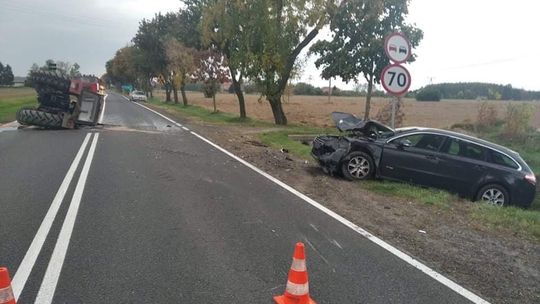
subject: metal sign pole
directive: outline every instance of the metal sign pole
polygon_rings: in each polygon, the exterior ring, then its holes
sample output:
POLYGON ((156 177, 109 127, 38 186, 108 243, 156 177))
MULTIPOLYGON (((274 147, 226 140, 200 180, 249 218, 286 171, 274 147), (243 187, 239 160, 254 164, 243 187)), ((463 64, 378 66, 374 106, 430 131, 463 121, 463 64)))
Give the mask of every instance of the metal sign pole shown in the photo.
POLYGON ((394 129, 395 127, 395 120, 396 108, 396 104, 397 98, 393 98, 392 101, 392 105, 391 122, 391 128, 394 129))

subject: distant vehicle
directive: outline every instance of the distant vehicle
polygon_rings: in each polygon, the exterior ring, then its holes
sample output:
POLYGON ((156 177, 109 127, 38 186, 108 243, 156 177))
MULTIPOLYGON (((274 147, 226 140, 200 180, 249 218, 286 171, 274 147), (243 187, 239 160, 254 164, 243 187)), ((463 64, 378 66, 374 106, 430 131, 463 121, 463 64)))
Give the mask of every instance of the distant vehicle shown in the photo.
POLYGON ((490 204, 502 206, 511 204, 529 208, 534 199, 536 188, 536 177, 519 154, 509 149, 484 140, 462 134, 444 130, 416 127, 393 130, 375 121, 363 121, 350 114, 336 112, 332 114, 338 130, 349 133, 344 136, 318 136, 313 143, 312 155, 327 172, 333 174, 338 173, 350 180, 365 180, 373 177, 410 183, 444 189, 472 199, 484 201, 490 204))
POLYGON ((133 101, 141 101, 146 102, 147 100, 147 98, 145 92, 141 91, 132 91, 129 96, 130 100, 133 101))
POLYGON ((390 44, 389 49, 389 51, 397 52, 397 46, 393 44, 390 44))

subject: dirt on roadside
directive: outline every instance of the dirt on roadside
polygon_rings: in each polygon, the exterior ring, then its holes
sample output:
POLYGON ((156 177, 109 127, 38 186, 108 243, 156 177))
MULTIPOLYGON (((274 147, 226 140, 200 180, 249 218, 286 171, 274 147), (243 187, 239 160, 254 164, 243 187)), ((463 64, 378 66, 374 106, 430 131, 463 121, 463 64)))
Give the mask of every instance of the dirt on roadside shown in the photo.
POLYGON ((304 160, 264 145, 259 140, 258 135, 261 131, 256 128, 209 124, 191 120, 188 125, 202 135, 212 140, 228 150, 272 175, 396 247, 412 256, 461 285, 493 303, 540 303, 540 243, 500 232, 494 232, 474 222, 471 216, 473 204, 466 201, 450 202, 448 207, 437 207, 374 193, 362 188, 361 182, 350 182, 324 174, 314 162, 304 160))

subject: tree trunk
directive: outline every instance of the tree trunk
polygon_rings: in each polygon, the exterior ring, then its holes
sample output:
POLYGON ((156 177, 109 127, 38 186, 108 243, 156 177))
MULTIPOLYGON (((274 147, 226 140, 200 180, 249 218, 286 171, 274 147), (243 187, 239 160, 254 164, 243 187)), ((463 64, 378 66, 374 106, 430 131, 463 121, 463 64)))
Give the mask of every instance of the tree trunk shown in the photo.
POLYGON ((247 117, 246 113, 245 100, 244 95, 241 88, 241 84, 239 80, 237 80, 236 76, 233 69, 230 69, 232 77, 233 87, 239 103, 240 116, 241 118, 245 118, 247 117))
POLYGON ((370 75, 368 82, 368 89, 366 97, 366 102, 365 109, 364 120, 368 120, 370 115, 371 101, 373 86, 373 75, 370 75))
POLYGON ((174 103, 177 104, 179 103, 178 93, 178 89, 176 88, 177 87, 173 85, 173 89, 172 87, 174 98, 174 103))
POLYGON ((184 106, 188 106, 188 101, 185 90, 185 84, 182 84, 180 88, 182 97, 183 103, 184 106))
POLYGON ((287 125, 287 119, 283 110, 281 100, 281 92, 280 94, 272 96, 267 96, 267 99, 270 103, 273 114, 275 120, 275 124, 280 125, 287 125))
POLYGON ((216 96, 215 92, 212 96, 213 100, 213 103, 214 113, 217 113, 216 97, 216 96))
POLYGON ((171 100, 171 92, 170 88, 168 84, 167 83, 165 87, 166 93, 166 102, 170 102, 171 100))

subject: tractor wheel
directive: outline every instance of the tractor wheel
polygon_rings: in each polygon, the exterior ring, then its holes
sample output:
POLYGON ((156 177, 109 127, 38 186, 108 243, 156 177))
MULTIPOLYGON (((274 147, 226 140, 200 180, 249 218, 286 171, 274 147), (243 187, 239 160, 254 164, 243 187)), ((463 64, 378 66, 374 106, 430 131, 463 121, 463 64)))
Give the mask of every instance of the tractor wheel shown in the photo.
POLYGON ((71 80, 66 76, 59 73, 53 72, 48 72, 40 71, 38 72, 33 72, 31 75, 31 80, 35 88, 46 88, 59 91, 63 93, 68 93, 70 88, 71 80))
POLYGON ((33 108, 21 108, 17 113, 16 117, 18 122, 23 125, 32 125, 41 127, 54 129, 58 129, 62 127, 62 116, 58 114, 54 114, 37 110, 33 108))

